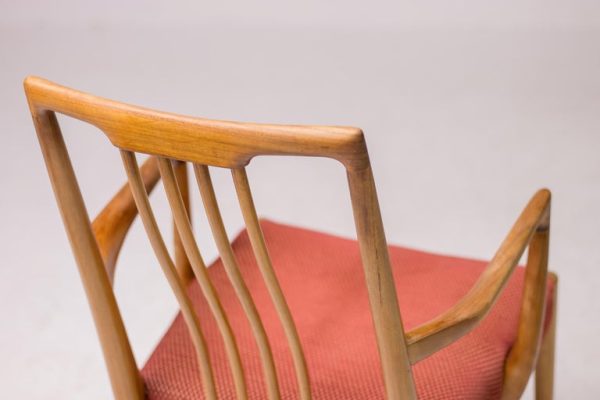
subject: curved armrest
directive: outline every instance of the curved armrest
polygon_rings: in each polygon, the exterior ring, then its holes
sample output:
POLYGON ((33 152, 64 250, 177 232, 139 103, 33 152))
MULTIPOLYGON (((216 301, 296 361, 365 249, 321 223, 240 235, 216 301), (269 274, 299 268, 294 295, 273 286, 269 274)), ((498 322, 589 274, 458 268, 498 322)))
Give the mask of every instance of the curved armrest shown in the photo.
MULTIPOLYGON (((406 333, 406 337, 411 363, 416 363, 455 341, 470 331, 486 316, 505 286, 525 250, 536 232, 545 232, 549 229, 550 193, 547 189, 542 189, 535 194, 524 209, 491 261, 478 280, 467 294, 458 302, 452 308, 428 322, 406 333)), ((539 261, 539 257, 535 256, 534 261, 539 261)), ((529 259, 527 269, 531 269, 529 259)), ((533 258, 531 252, 528 258, 533 258)))
MULTIPOLYGON (((128 182, 126 182, 101 212, 97 215, 92 224, 92 228, 111 283, 113 280, 116 263, 117 258, 127 233, 137 214, 137 209, 128 182)), ((160 178, 157 161, 155 157, 150 157, 144 163, 140 169, 145 188, 150 193, 160 178)))

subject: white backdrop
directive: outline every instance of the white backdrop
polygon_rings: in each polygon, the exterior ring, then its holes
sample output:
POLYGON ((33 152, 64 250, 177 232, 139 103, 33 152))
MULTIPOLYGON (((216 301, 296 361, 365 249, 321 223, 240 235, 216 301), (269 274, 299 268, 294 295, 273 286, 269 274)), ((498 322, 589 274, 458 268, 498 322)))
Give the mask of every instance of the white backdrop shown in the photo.
MULTIPOLYGON (((600 2, 593 0, 564 1, 356 2, 175 2, 12 2, 0 1, 0 96, 1 148, 0 244, 3 258, 0 264, 0 385, 6 398, 49 399, 103 399, 112 397, 94 329, 47 178, 22 91, 22 78, 35 74, 100 95, 160 109, 213 118, 268 122, 357 125, 366 131, 389 242, 440 252, 489 259, 527 200, 538 187, 549 187, 554 193, 550 265, 560 276, 557 370, 557 399, 592 399, 600 397, 599 369, 600 303, 597 298, 600 274, 600 2)), ((248 168, 260 214, 273 219, 349 236, 354 232, 343 170, 335 162, 313 159, 269 159, 258 159, 248 168)), ((122 254, 115 287, 139 364, 144 362, 177 308, 146 243, 146 239, 137 222, 122 254)), ((64 118, 63 128, 91 215, 95 214, 125 178, 117 153, 98 131, 64 118)), ((231 236, 243 226, 228 174, 217 170, 214 176, 231 236)), ((201 210, 196 207, 194 220, 208 259, 215 255, 201 210)), ((170 223, 160 185, 154 197, 163 222, 170 223)))

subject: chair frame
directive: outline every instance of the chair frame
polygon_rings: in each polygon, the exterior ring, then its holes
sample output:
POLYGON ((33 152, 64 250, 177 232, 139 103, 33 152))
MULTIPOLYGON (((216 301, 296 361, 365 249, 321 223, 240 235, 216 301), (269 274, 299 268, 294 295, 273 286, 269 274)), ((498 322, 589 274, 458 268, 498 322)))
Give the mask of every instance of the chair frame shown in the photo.
MULTIPOLYGON (((244 218, 260 268, 287 335, 295 363, 300 399, 311 399, 307 367, 293 321, 271 265, 250 192, 245 166, 257 155, 315 156, 336 159, 345 166, 387 399, 393 400, 417 399, 411 366, 457 340, 473 329, 488 313, 498 298, 524 252, 528 248, 524 290, 516 342, 510 351, 505 366, 502 399, 520 398, 532 372, 536 370, 536 399, 552 399, 556 319, 554 306, 549 332, 542 338, 546 300, 547 275, 556 282, 557 276, 547 271, 551 192, 543 188, 532 197, 479 279, 465 296, 448 310, 430 321, 407 332, 403 328, 372 171, 363 132, 354 127, 272 125, 209 120, 160 112, 109 100, 64 87, 38 77, 26 77, 24 86, 45 162, 93 315, 115 397, 119 399, 143 399, 144 389, 112 288, 112 284, 117 258, 130 225, 139 212, 158 259, 178 299, 199 356, 206 398, 217 398, 205 345, 184 287, 195 275, 210 303, 211 285, 203 275, 204 266, 191 233, 189 217, 189 193, 186 163, 192 163, 213 234, 228 273, 250 321, 260 349, 270 399, 278 399, 276 373, 268 343, 261 342, 261 325, 240 275, 236 276, 237 266, 224 229, 210 180, 208 165, 231 169, 244 218), (55 114, 63 114, 89 123, 100 129, 121 152, 129 180, 91 224, 55 114), (175 262, 171 259, 157 229, 147 195, 162 177, 175 220, 175 262), (135 152, 153 155, 140 168, 136 165, 135 152)), ((228 353, 239 398, 246 398, 243 371, 236 351, 235 338, 231 337, 228 353)), ((214 313, 222 316, 221 332, 227 337, 227 321, 216 296, 210 306, 214 313)))

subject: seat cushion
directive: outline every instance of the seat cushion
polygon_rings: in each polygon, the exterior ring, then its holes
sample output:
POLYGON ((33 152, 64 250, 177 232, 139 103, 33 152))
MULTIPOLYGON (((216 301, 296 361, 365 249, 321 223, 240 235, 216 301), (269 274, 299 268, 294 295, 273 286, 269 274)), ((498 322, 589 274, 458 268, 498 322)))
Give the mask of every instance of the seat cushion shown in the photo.
MULTIPOLYGON (((314 398, 327 400, 354 399, 385 399, 384 391, 359 250, 357 242, 313 231, 262 221, 262 226, 273 264, 297 326, 308 364, 314 398)), ((494 308, 479 326, 463 338, 415 365, 413 370, 419 399, 493 399, 499 397, 502 384, 504 360, 516 336, 524 274, 524 268, 517 268, 494 308)), ((409 330, 443 312, 465 295, 484 269, 486 262, 433 254, 390 245, 389 250, 405 329, 409 330)), ((201 399, 203 395, 196 355, 183 318, 179 314, 141 371, 150 400, 201 399)), ((292 361, 284 334, 254 258, 247 232, 242 232, 232 243, 243 276, 258 308, 272 345, 283 399, 298 399, 297 388, 292 361)), ((266 399, 266 393, 258 351, 248 323, 226 275, 221 261, 217 260, 209 269, 209 275, 220 296, 236 336, 245 370, 250 399, 266 399)), ((222 340, 215 322, 197 283, 193 281, 189 287, 189 294, 198 314, 212 358, 219 398, 235 399, 235 392, 222 340)), ((548 300, 546 323, 552 311, 548 300)))

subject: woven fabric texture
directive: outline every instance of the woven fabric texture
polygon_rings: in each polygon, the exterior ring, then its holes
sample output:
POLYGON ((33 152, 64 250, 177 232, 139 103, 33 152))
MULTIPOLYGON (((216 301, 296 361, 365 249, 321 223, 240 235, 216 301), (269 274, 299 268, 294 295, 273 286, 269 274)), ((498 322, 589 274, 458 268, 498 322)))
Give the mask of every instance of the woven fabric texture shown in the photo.
MULTIPOLYGON (((262 221, 262 226, 273 264, 297 326, 308 364, 314 400, 385 399, 383 385, 361 261, 357 242, 313 231, 262 221)), ((475 330, 451 345, 415 365, 413 369, 419 399, 499 399, 502 382, 504 360, 516 336, 524 274, 524 269, 519 266, 491 312, 475 330)), ((465 295, 484 269, 486 262, 438 255, 390 245, 389 250, 405 329, 410 329, 443 312, 465 295)), ((202 388, 196 356, 183 317, 179 314, 141 371, 149 400, 203 399, 202 388)), ((254 258, 247 232, 242 232, 232 243, 242 274, 258 308, 272 345, 283 399, 298 399, 294 369, 286 339, 254 258)), ((219 294, 235 334, 244 366, 251 399, 266 399, 262 369, 257 348, 248 323, 224 270, 218 259, 209 269, 209 275, 219 294)), ((235 399, 232 378, 219 331, 197 283, 193 281, 189 287, 189 294, 197 312, 209 347, 220 399, 235 399)), ((548 302, 546 323, 552 311, 548 302)), ((554 290, 549 280, 549 291, 554 290)))

